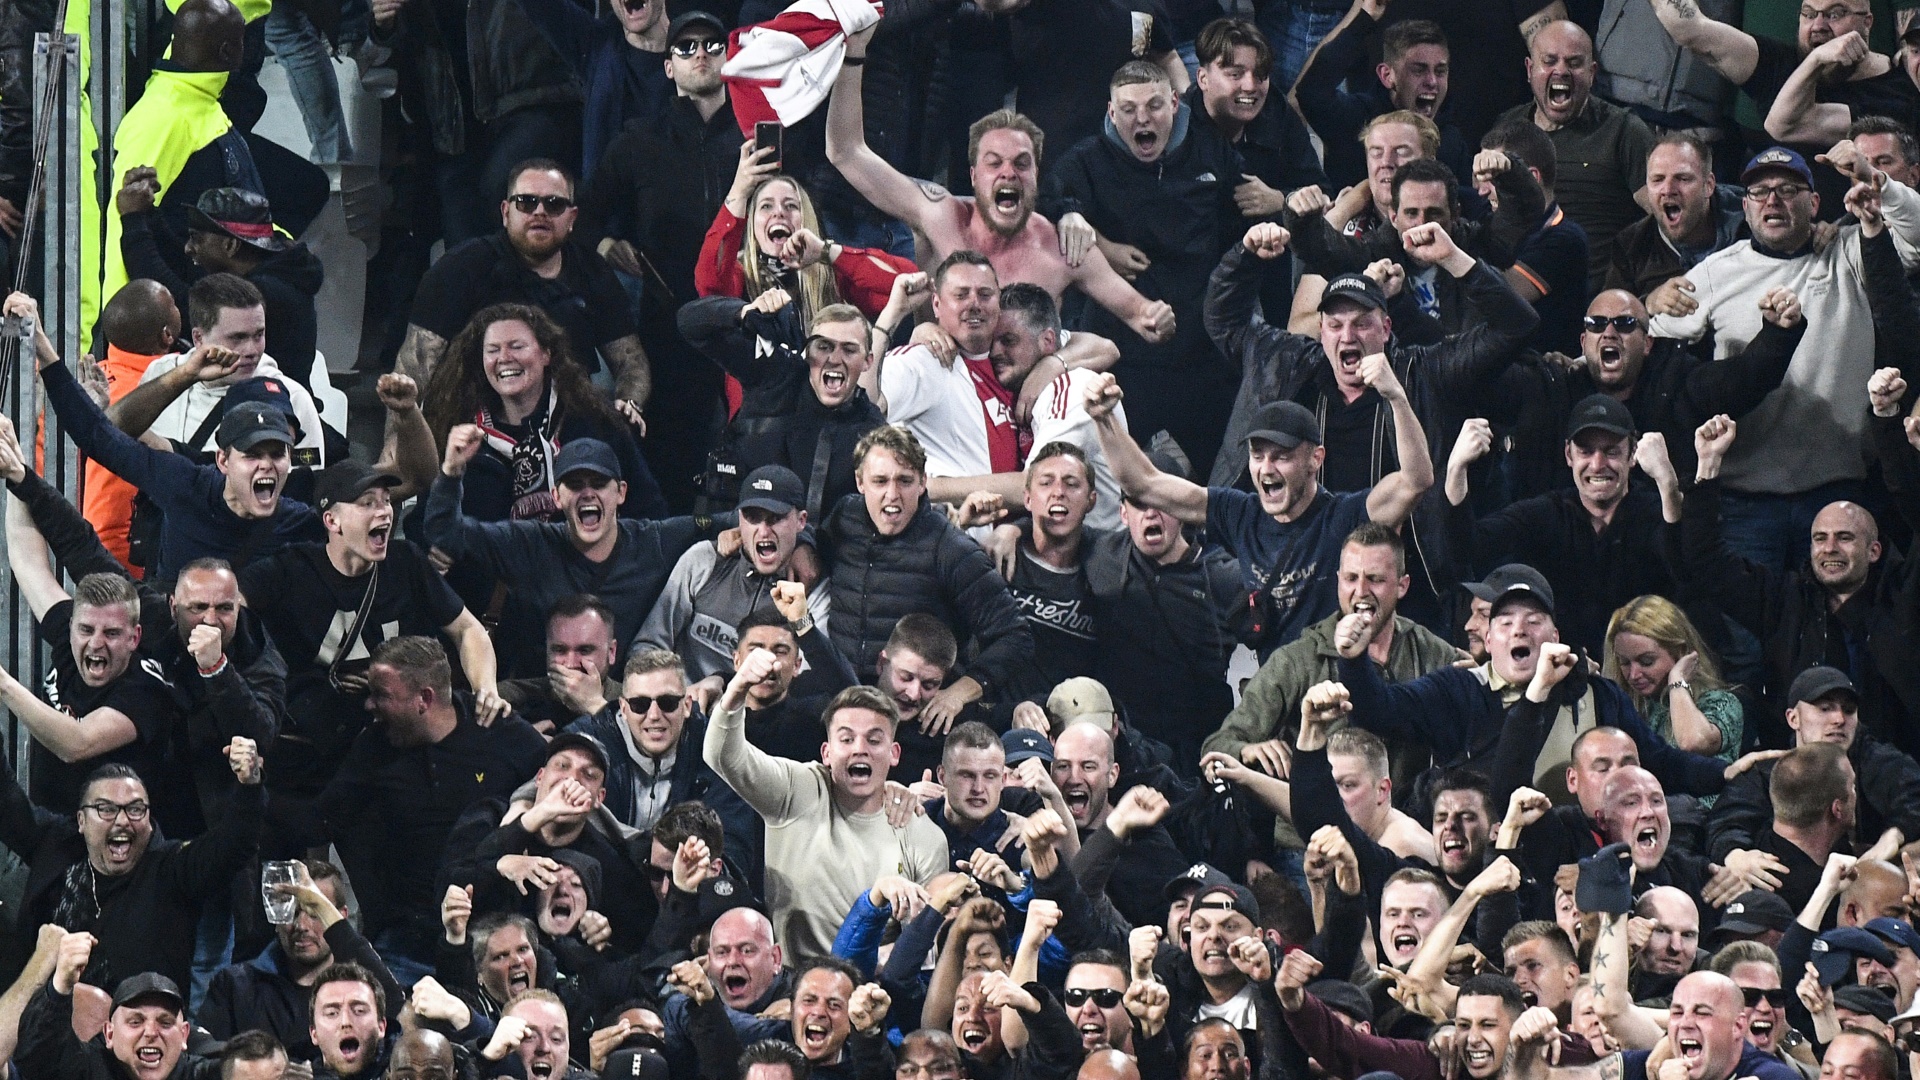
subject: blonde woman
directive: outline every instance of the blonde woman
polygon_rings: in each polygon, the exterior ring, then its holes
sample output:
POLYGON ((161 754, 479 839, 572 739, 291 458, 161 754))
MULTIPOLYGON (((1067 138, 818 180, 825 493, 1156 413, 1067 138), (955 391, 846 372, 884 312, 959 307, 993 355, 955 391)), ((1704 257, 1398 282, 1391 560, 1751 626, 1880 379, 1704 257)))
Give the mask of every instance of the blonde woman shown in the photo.
POLYGON ((1744 708, 1720 676, 1714 659, 1687 616, 1672 601, 1650 594, 1632 600, 1612 614, 1607 633, 1603 674, 1623 686, 1650 726, 1667 742, 1690 752, 1717 757, 1730 762, 1738 755, 1744 732, 1744 708))

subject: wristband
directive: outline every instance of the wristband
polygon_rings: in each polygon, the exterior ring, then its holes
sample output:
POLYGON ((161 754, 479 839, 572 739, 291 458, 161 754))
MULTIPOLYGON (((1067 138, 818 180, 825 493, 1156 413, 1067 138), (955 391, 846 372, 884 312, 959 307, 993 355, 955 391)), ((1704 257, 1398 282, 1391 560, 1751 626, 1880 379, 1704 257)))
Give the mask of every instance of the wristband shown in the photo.
POLYGON ((198 668, 199 674, 204 678, 211 678, 216 676, 223 672, 228 665, 228 660, 224 653, 219 657, 219 661, 213 668, 198 668))

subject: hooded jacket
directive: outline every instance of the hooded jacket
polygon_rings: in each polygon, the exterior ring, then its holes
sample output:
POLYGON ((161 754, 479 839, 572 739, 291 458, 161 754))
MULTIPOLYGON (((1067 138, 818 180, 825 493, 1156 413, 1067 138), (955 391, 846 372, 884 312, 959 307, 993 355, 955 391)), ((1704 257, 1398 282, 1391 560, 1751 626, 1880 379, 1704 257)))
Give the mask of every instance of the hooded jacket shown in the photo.
MULTIPOLYGON (((214 973, 194 1021, 222 1041, 246 1030, 262 1029, 279 1038, 292 1061, 307 1061, 319 1057, 310 1035, 309 988, 296 982, 288 972, 288 958, 277 939, 250 961, 232 964, 214 973)), ((406 997, 370 944, 343 918, 324 932, 332 957, 329 963, 356 962, 373 973, 385 987, 389 1025, 397 1025, 406 997)))
POLYGON ((1140 162, 1108 119, 1102 133, 1074 145, 1049 172, 1046 181, 1051 196, 1075 199, 1088 220, 1106 239, 1140 248, 1152 262, 1131 284, 1144 297, 1169 303, 1178 318, 1173 338, 1161 344, 1146 343, 1120 319, 1096 304, 1088 306, 1089 331, 1126 344, 1123 363, 1162 368, 1198 363, 1220 364, 1220 358, 1208 341, 1200 311, 1207 292, 1208 277, 1222 253, 1235 239, 1242 220, 1232 197, 1245 166, 1238 152, 1221 140, 1193 138, 1191 108, 1183 101, 1178 107, 1164 150, 1153 162, 1140 162))

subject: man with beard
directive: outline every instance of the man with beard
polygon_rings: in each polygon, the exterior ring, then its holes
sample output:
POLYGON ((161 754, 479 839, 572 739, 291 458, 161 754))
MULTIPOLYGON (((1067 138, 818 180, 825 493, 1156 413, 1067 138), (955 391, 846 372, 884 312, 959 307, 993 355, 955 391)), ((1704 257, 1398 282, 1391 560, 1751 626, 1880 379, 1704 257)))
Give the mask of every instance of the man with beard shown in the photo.
POLYGON ((310 1036, 319 1053, 312 1064, 315 1080, 376 1080, 386 1073, 390 1049, 389 1028, 397 1036, 400 1026, 388 1020, 389 991, 366 970, 353 963, 336 963, 319 972, 310 994, 310 1036))
MULTIPOLYGON (((1239 558, 1247 586, 1258 593, 1262 624, 1256 648, 1263 660, 1338 606, 1333 580, 1320 568, 1335 561, 1348 533, 1366 519, 1396 528, 1408 519, 1421 495, 1432 485, 1433 468, 1421 422, 1387 355, 1374 349, 1362 354, 1358 337, 1343 329, 1354 347, 1337 351, 1339 368, 1355 381, 1355 397, 1372 392, 1390 410, 1399 465, 1396 470, 1335 495, 1318 477, 1328 457, 1320 422, 1308 407, 1283 397, 1252 409, 1221 457, 1244 452, 1256 494, 1221 486, 1204 487, 1158 470, 1120 426, 1114 410, 1124 395, 1110 376, 1102 376, 1088 386, 1087 410, 1096 420, 1104 453, 1125 495, 1140 505, 1160 509, 1191 525, 1203 525, 1239 558)), ((1328 289, 1328 304, 1381 331, 1375 345, 1385 345, 1380 291, 1366 278, 1343 278, 1328 289)), ((1274 229, 1283 245, 1285 230, 1258 225, 1249 238, 1261 244, 1261 229, 1274 229)))
POLYGON ((268 1031, 285 1046, 290 1060, 307 1061, 317 1053, 310 1035, 310 990, 323 970, 337 962, 357 963, 379 978, 397 1011, 401 992, 377 955, 348 918, 344 878, 333 864, 317 860, 304 860, 304 878, 292 892, 298 906, 292 921, 274 927, 275 940, 252 960, 227 966, 214 974, 194 1021, 221 1041, 252 1029, 268 1031))
MULTIPOLYGON (((1593 656, 1604 653, 1610 617, 1623 605, 1640 596, 1681 594, 1665 558, 1664 525, 1679 520, 1681 493, 1679 480, 1659 432, 1636 438, 1634 419, 1625 405, 1611 396, 1596 393, 1575 404, 1565 432, 1564 453, 1575 486, 1515 502, 1492 514, 1478 515, 1469 496, 1469 468, 1493 449, 1492 425, 1480 418, 1467 419, 1446 464, 1446 549, 1467 570, 1519 562, 1540 569, 1557 597, 1556 617, 1564 642, 1593 656), (1631 487, 1631 474, 1637 466, 1653 479, 1659 493, 1631 487)), ((1782 319, 1798 320, 1797 305, 1785 300, 1782 319)))
POLYGON ((460 1075, 454 1044, 439 1032, 424 1028, 418 1028, 399 1037, 390 1056, 388 1074, 389 1080, 456 1080, 460 1075))
MULTIPOLYGON (((329 468, 316 479, 315 493, 326 543, 297 544, 241 569, 240 590, 287 661, 287 719, 276 740, 272 806, 272 852, 291 855, 324 842, 314 803, 366 723, 367 674, 372 650, 391 637, 440 635, 456 649, 466 681, 485 699, 497 692, 495 653, 490 636, 414 543, 395 536, 394 473, 348 459, 329 468)), ((487 702, 489 718, 505 711, 505 701, 487 702)))
MULTIPOLYGON (((1311 626, 1297 639, 1273 653, 1242 689, 1239 704, 1201 749, 1237 757, 1243 763, 1278 779, 1289 776, 1291 750, 1302 700, 1310 687, 1336 679, 1338 654, 1333 645, 1333 632, 1340 619, 1359 611, 1371 611, 1382 628, 1369 645, 1369 654, 1392 682, 1409 680, 1456 662, 1460 654, 1445 641, 1396 611, 1410 586, 1404 544, 1393 529, 1368 521, 1349 534, 1340 552, 1336 583, 1339 612, 1311 626)), ((1410 744, 1389 743, 1391 790, 1407 793, 1432 760, 1426 748, 1410 744)), ((1285 819, 1276 819, 1275 844, 1298 851, 1304 840, 1285 819)))
MULTIPOLYGON (((463 475, 486 441, 479 426, 462 423, 449 432, 443 465, 427 500, 423 525, 430 544, 455 560, 471 559, 512 580, 517 602, 504 610, 538 618, 564 597, 584 592, 595 594, 619 616, 615 637, 622 642, 634 642, 644 618, 665 590, 674 563, 696 542, 714 531, 710 519, 678 517, 655 521, 619 517, 628 489, 617 454, 603 441, 584 437, 567 442, 553 458, 554 493, 563 521, 476 521, 462 510, 463 475)), ((498 633, 505 639, 541 640, 545 627, 511 618, 503 620, 498 633)))
POLYGON ((150 972, 131 976, 118 983, 106 1021, 103 1044, 77 1036, 73 996, 96 942, 89 932, 69 932, 62 937, 49 983, 35 992, 19 1020, 19 1043, 15 1058, 25 1076, 104 1080, 125 1077, 136 1080, 209 1080, 218 1074, 218 1062, 184 1052, 192 1026, 185 1016, 186 1003, 172 979, 150 972))
MULTIPOLYGON (((1920 740, 1907 719, 1920 715, 1920 686, 1914 686, 1910 663, 1887 646, 1911 624, 1913 590, 1920 585, 1920 567, 1894 554, 1883 554, 1877 522, 1868 510, 1850 501, 1827 502, 1811 521, 1808 568, 1783 571, 1775 564, 1744 557, 1730 521, 1721 521, 1722 500, 1733 497, 1721 479, 1722 465, 1736 436, 1736 424, 1723 415, 1704 422, 1696 435, 1697 478, 1681 517, 1681 570, 1734 620, 1760 640, 1768 686, 1778 707, 1793 710, 1800 700, 1777 696, 1806 672, 1821 665, 1860 673, 1859 684, 1848 678, 1844 690, 1873 733, 1912 755, 1920 740)), ((1844 732, 1851 741, 1852 725, 1825 725, 1844 732)), ((1758 420, 1764 408, 1749 418, 1749 426, 1758 420)))
POLYGON ((34 807, 10 775, 0 779, 0 842, 19 855, 28 867, 18 922, 21 956, 31 952, 34 929, 50 922, 90 936, 93 944, 86 973, 92 986, 111 986, 132 974, 151 971, 179 983, 189 980, 195 943, 194 929, 208 896, 225 892, 237 872, 255 855, 261 820, 261 761, 254 742, 236 737, 227 747, 227 759, 238 786, 226 812, 213 828, 190 842, 157 838, 148 791, 140 777, 124 765, 108 764, 96 768, 79 792, 79 811, 70 818, 34 807))
POLYGON ((767 820, 767 899, 780 942, 797 955, 826 955, 846 912, 883 872, 900 872, 923 886, 946 868, 946 839, 937 826, 917 816, 904 829, 894 830, 882 813, 890 798, 884 787, 887 772, 899 759, 896 731, 900 720, 890 698, 871 687, 852 687, 836 696, 823 714, 826 737, 819 760, 809 765, 769 756, 746 742, 744 727, 748 688, 771 675, 775 660, 762 649, 746 656, 719 702, 705 735, 704 755, 710 767, 767 820))
POLYGON ((1750 431, 1737 448, 1717 447, 1714 478, 1724 460, 1726 476, 1718 485, 1701 485, 1726 506, 1728 543, 1747 558, 1774 569, 1798 563, 1793 537, 1822 508, 1864 479, 1868 413, 1857 408, 1859 390, 1873 373, 1873 336, 1861 252, 1864 234, 1890 231, 1904 266, 1920 267, 1920 210, 1912 190, 1875 169, 1852 143, 1842 140, 1821 156, 1857 182, 1848 205, 1862 224, 1842 226, 1836 238, 1819 251, 1811 244, 1813 219, 1821 200, 1813 191, 1813 174, 1803 158, 1791 149, 1773 148, 1753 157, 1739 179, 1747 189, 1746 218, 1751 237, 1705 258, 1685 275, 1696 307, 1687 314, 1655 314, 1649 327, 1655 336, 1698 342, 1712 336, 1715 360, 1743 351, 1761 329, 1763 312, 1753 301, 1773 286, 1785 285, 1804 298, 1807 283, 1817 278, 1841 282, 1805 313, 1807 328, 1782 385, 1745 419, 1750 431), (1721 499, 1720 487, 1738 493, 1721 499))
POLYGON ((1677 476, 1691 475, 1696 463, 1692 437, 1699 424, 1719 413, 1741 419, 1779 386, 1807 328, 1797 297, 1790 288, 1776 285, 1760 296, 1762 327, 1741 353, 1716 361, 1700 358, 1675 339, 1651 337, 1647 307, 1625 289, 1609 288, 1590 301, 1582 323, 1580 363, 1565 378, 1565 393, 1575 400, 1602 393, 1624 404, 1637 431, 1662 435, 1677 476))
POLYGON ((571 238, 578 214, 572 175, 558 162, 536 158, 517 163, 508 173, 506 194, 500 204, 502 231, 454 246, 421 277, 395 369, 424 385, 452 340, 475 313, 495 303, 522 302, 540 306, 566 330, 576 360, 589 375, 599 371, 602 357, 611 368, 622 413, 635 420, 648 402, 653 382, 649 361, 632 324, 626 294, 602 257, 571 238))
MULTIPOLYGON (((1164 69, 1142 60, 1122 64, 1110 79, 1104 132, 1071 146, 1050 173, 1048 191, 1075 201, 1098 231, 1108 257, 1142 294, 1171 306, 1177 330, 1169 340, 1155 344, 1133 344, 1125 320, 1095 309, 1088 312, 1088 329, 1129 344, 1113 372, 1134 397, 1135 422, 1145 433, 1165 429, 1193 461, 1213 460, 1234 398, 1234 372, 1222 362, 1206 331, 1201 311, 1211 270, 1239 234, 1242 215, 1236 201, 1237 180, 1248 169, 1242 157, 1223 139, 1198 137, 1193 109, 1176 94, 1164 69)), ((1251 217, 1271 217, 1281 210, 1280 192, 1272 192, 1261 212, 1251 217)))
MULTIPOLYGON (((1119 353, 1110 340, 1078 329, 1070 337, 1060 324, 1059 310, 1052 297, 1036 285, 1016 282, 1003 287, 999 295, 999 317, 988 356, 996 382, 1015 397, 1014 418, 1025 427, 1021 444, 1039 448, 1058 441, 1078 446, 1091 464, 1099 496, 1089 520, 1099 530, 1120 528, 1120 494, 1104 459, 1091 420, 1084 408, 1084 386, 1119 353)), ((1011 503, 1025 496, 1025 473, 1019 471, 930 479, 929 493, 936 500, 958 503, 974 491, 989 491, 1011 503)))
MULTIPOLYGON (((794 471, 777 464, 756 468, 742 480, 738 513, 738 550, 722 558, 713 540, 697 543, 681 555, 634 642, 635 646, 673 651, 687 663, 701 699, 709 702, 723 690, 739 644, 739 623, 750 614, 778 610, 776 595, 783 580, 792 580, 801 532, 807 527, 806 488, 794 471)), ((830 590, 813 589, 800 625, 825 626, 830 612, 830 590)), ((827 642, 825 633, 815 635, 816 642, 827 642)))
POLYGON ((1055 741, 1051 776, 1064 799, 1083 845, 1095 831, 1104 828, 1122 844, 1106 892, 1123 917, 1133 926, 1148 925, 1161 921, 1164 887, 1189 866, 1158 818, 1163 815, 1149 812, 1143 799, 1152 788, 1129 788, 1116 799, 1112 794, 1120 774, 1112 736, 1096 722, 1069 723, 1055 741))
POLYGON ((1695 794, 1715 794, 1726 784, 1724 762, 1680 751, 1664 742, 1637 714, 1621 688, 1585 673, 1586 663, 1559 641, 1552 586, 1534 568, 1512 563, 1501 570, 1502 591, 1488 597, 1492 610, 1486 638, 1490 661, 1475 668, 1444 668, 1409 682, 1389 685, 1364 651, 1376 622, 1365 612, 1344 617, 1335 629, 1335 647, 1340 653, 1339 680, 1352 700, 1340 707, 1352 713, 1352 721, 1386 738, 1416 740, 1432 745, 1435 761, 1459 764, 1487 761, 1502 768, 1493 785, 1496 795, 1524 786, 1542 791, 1558 804, 1573 801, 1564 779, 1575 735, 1587 723, 1618 728, 1631 736, 1641 760, 1668 789, 1695 794), (1492 752, 1505 744, 1498 759, 1492 752))
POLYGON ((155 449, 118 430, 74 378, 42 331, 37 303, 23 293, 13 293, 0 307, 6 314, 33 318, 36 326, 35 351, 43 387, 65 433, 90 458, 138 488, 164 512, 158 554, 146 571, 157 581, 171 580, 182 566, 196 558, 219 556, 242 570, 250 560, 268 555, 291 543, 318 538, 321 530, 313 507, 284 496, 295 436, 287 416, 276 407, 254 401, 226 411, 213 435, 218 449, 212 465, 201 465, 181 455, 155 449))
MULTIPOLYGON (((146 771, 158 789, 160 822, 171 835, 186 839, 202 832, 207 821, 217 820, 233 785, 220 748, 236 735, 271 745, 285 714, 286 662, 265 631, 258 615, 242 604, 239 583, 231 567, 219 560, 200 560, 183 567, 169 596, 150 586, 141 590, 141 635, 158 670, 145 663, 127 667, 137 678, 157 674, 170 689, 176 715, 173 769, 146 771)), ((11 423, 0 423, 0 471, 14 496, 8 515, 31 515, 9 536, 9 549, 20 561, 14 577, 26 596, 67 596, 45 568, 48 549, 76 582, 94 573, 125 573, 83 516, 57 489, 27 468, 11 423)), ((149 726, 156 717, 121 706, 128 717, 149 726)), ((111 615, 111 610, 88 610, 88 622, 111 615)), ((50 757, 40 765, 48 775, 60 771, 50 757)))
POLYGON ((1439 25, 1423 18, 1394 22, 1380 34, 1380 60, 1374 68, 1374 82, 1342 81, 1365 56, 1366 48, 1387 9, 1382 0, 1354 4, 1353 14, 1322 41, 1292 90, 1305 119, 1325 144, 1327 174, 1339 189, 1364 182, 1370 165, 1360 133, 1370 119, 1397 110, 1409 111, 1435 124, 1440 137, 1435 157, 1460 177, 1470 176, 1473 151, 1447 108, 1452 63, 1449 40, 1439 25))
POLYGON ((1682 276, 1703 258, 1732 244, 1746 228, 1737 199, 1722 195, 1714 173, 1712 148, 1693 134, 1677 130, 1659 135, 1648 153, 1646 165, 1647 198, 1650 204, 1646 218, 1623 227, 1616 237, 1605 283, 1607 290, 1624 290, 1667 313, 1683 314, 1692 309, 1691 286, 1682 276))
POLYGON ((842 65, 831 99, 827 125, 828 159, 858 191, 883 213, 902 221, 926 236, 936 259, 965 249, 985 254, 1002 280, 1036 283, 1058 302, 1069 286, 1075 286, 1149 344, 1169 340, 1176 329, 1173 310, 1166 302, 1148 300, 1126 282, 1098 249, 1089 249, 1076 266, 1060 253, 1065 246, 1053 223, 1034 213, 1044 135, 1032 121, 1005 109, 988 115, 970 129, 969 166, 973 197, 954 197, 938 185, 904 176, 865 143, 862 96, 862 64, 873 30, 869 28, 847 38, 847 58, 856 62, 842 65))
MULTIPOLYGON (((1858 693, 1843 671, 1819 665, 1800 674, 1788 692, 1794 703, 1787 713, 1787 724, 1796 749, 1828 743, 1843 750, 1849 777, 1857 778, 1855 809, 1863 815, 1861 835, 1877 836, 1890 826, 1905 832, 1920 825, 1920 767, 1908 756, 1859 728, 1858 693)), ((1747 775, 1733 781, 1719 803, 1708 831, 1709 853, 1717 855, 1734 847, 1753 847, 1766 841, 1768 825, 1779 817, 1773 802, 1771 774, 1777 763, 1763 761, 1747 775)), ((1887 912, 1883 903, 1862 906, 1864 917, 1848 921, 1851 926, 1887 912)), ((1892 881, 1876 873, 1872 877, 1892 888, 1892 881)))
POLYGON ((1566 211, 1586 231, 1590 246, 1590 281, 1603 280, 1613 255, 1615 234, 1640 217, 1647 198, 1645 187, 1646 160, 1654 140, 1648 125, 1630 110, 1591 95, 1596 72, 1593 42, 1585 30, 1571 21, 1549 22, 1530 37, 1526 68, 1533 101, 1508 110, 1500 119, 1529 121, 1550 135, 1556 150, 1562 177, 1555 194, 1566 211))
POLYGON ((509 796, 545 762, 545 741, 528 723, 510 714, 485 725, 471 697, 453 692, 450 663, 441 645, 421 636, 386 640, 374 649, 366 676, 369 689, 366 706, 374 721, 356 737, 339 769, 320 795, 317 806, 361 903, 366 931, 392 967, 407 960, 423 965, 434 955, 436 878, 449 835, 464 810, 480 799, 509 796))

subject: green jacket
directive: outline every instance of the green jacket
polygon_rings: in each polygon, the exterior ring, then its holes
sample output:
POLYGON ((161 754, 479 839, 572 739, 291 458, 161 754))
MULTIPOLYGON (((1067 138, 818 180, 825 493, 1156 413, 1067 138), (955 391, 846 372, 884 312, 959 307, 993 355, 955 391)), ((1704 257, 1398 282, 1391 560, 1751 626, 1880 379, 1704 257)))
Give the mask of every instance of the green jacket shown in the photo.
MULTIPOLYGON (((1333 643, 1334 629, 1342 615, 1336 614, 1308 628, 1299 638, 1273 653, 1245 686, 1238 706, 1203 744, 1203 751, 1217 751, 1237 758, 1246 744, 1277 738, 1291 742, 1298 731, 1300 704, 1307 690, 1318 683, 1337 679, 1338 654, 1333 643)), ((1395 616, 1393 643, 1382 675, 1390 682, 1408 681, 1455 662, 1462 654, 1449 643, 1407 618, 1395 616)), ((1411 790, 1414 779, 1431 764, 1428 747, 1409 743, 1389 742, 1392 777, 1396 794, 1411 790)), ((1287 819, 1276 818, 1275 841, 1282 849, 1302 849, 1305 843, 1287 819)))

